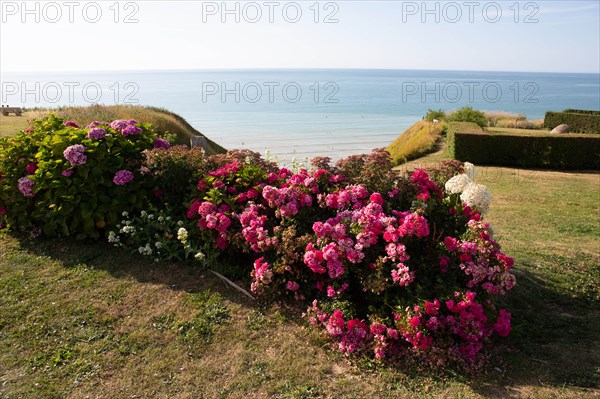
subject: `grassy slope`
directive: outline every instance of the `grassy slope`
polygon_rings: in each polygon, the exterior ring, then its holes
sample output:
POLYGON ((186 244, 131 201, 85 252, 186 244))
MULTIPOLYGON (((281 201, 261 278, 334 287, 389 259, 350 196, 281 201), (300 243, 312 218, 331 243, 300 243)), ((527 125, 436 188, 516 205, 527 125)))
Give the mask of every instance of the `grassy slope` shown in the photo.
MULTIPOLYGON (((84 125, 94 120, 104 121, 118 119, 135 119, 140 122, 152 124, 158 132, 168 132, 175 135, 179 144, 189 144, 191 136, 204 136, 180 116, 169 111, 160 108, 136 106, 125 106, 121 105, 109 106, 98 105, 86 107, 64 107, 52 110, 52 111, 64 118, 73 120, 80 125, 84 125)), ((20 117, 0 115, 0 135, 11 135, 29 127, 33 119, 41 117, 50 111, 46 110, 28 110, 20 117)), ((209 153, 220 153, 226 150, 222 147, 208 139, 209 153)))
POLYGON ((600 394, 598 368, 600 357, 600 250, 598 240, 600 233, 600 175, 497 168, 481 169, 480 180, 491 188, 495 199, 489 217, 506 251, 517 258, 518 285, 508 297, 513 313, 514 332, 508 339, 499 341, 488 371, 477 377, 426 375, 410 369, 373 368, 362 362, 349 362, 328 346, 318 333, 299 322, 293 310, 251 302, 211 276, 189 265, 157 263, 102 244, 60 241, 30 242, 3 235, 0 245, 0 397, 46 398, 121 397, 175 397, 243 398, 254 397, 299 398, 343 398, 516 397, 587 397, 600 394))
POLYGON ((412 126, 402 134, 387 148, 390 153, 395 164, 399 164, 422 156, 435 150, 440 139, 442 130, 444 125, 441 123, 435 124, 425 121, 419 121, 412 126))

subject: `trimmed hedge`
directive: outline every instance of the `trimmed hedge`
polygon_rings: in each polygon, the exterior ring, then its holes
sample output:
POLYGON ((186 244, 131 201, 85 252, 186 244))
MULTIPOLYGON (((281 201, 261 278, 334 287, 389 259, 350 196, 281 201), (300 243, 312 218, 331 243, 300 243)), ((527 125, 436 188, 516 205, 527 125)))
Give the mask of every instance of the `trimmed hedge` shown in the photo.
POLYGON ((600 134, 600 114, 596 114, 595 111, 583 111, 587 113, 556 112, 546 112, 543 126, 549 129, 553 129, 559 125, 564 124, 568 124, 573 132, 585 133, 600 134))
POLYGON ((454 139, 449 139, 457 133, 482 133, 483 129, 475 123, 469 122, 449 122, 446 131, 448 148, 448 152, 453 159, 455 151, 454 145, 454 139))
POLYGON ((452 132, 448 134, 448 146, 451 157, 458 160, 472 162, 476 164, 525 167, 536 167, 558 169, 600 169, 600 135, 575 137, 552 135, 529 136, 509 135, 496 135, 452 132))
POLYGON ((584 114, 599 115, 600 115, 600 111, 588 110, 569 109, 567 109, 562 112, 567 113, 584 114))

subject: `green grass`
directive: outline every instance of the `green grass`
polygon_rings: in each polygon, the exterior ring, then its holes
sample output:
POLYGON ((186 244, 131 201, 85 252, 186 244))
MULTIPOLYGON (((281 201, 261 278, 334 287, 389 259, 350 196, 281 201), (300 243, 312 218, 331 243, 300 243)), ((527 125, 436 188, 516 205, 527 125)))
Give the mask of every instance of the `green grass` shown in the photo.
POLYGON ((0 136, 11 136, 16 134, 20 131, 30 128, 34 119, 40 118, 44 116, 47 112, 40 110, 27 110, 22 113, 22 116, 16 116, 13 114, 6 116, 0 114, 0 136))
MULTIPOLYGON (((173 134, 176 138, 176 143, 189 145, 191 136, 204 136, 180 116, 164 109, 152 107, 117 105, 112 106, 95 105, 83 107, 61 107, 54 109, 40 109, 26 110, 22 117, 0 115, 0 135, 5 136, 13 135, 22 130, 29 128, 33 119, 42 117, 52 111, 63 118, 73 120, 81 126, 85 126, 92 121, 110 121, 116 119, 133 119, 143 123, 151 123, 158 132, 173 134)), ((225 152, 224 148, 207 138, 208 147, 207 152, 213 154, 225 152)))
POLYGON ((432 152, 436 150, 439 143, 444 125, 443 123, 434 124, 426 121, 419 121, 412 126, 397 138, 387 149, 390 153, 394 164, 400 164, 432 152))

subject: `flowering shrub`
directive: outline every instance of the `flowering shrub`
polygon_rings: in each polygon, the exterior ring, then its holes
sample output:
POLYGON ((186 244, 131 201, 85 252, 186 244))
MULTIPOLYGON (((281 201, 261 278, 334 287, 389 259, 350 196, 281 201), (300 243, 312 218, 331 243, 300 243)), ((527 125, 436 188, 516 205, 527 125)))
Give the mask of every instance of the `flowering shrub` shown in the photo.
POLYGON ((154 148, 144 153, 144 162, 141 170, 145 178, 153 181, 155 197, 160 201, 183 206, 197 185, 199 178, 204 176, 208 170, 208 158, 202 148, 198 147, 191 148, 181 145, 171 147, 164 145, 162 138, 154 141, 154 148))
POLYGON ((184 220, 178 220, 170 215, 175 213, 166 203, 162 209, 151 207, 136 214, 131 214, 127 211, 121 212, 122 219, 116 226, 116 230, 108 231, 108 241, 118 247, 128 248, 145 256, 153 257, 156 262, 163 259, 170 260, 184 260, 192 257, 196 260, 205 261, 205 255, 201 248, 195 247, 189 242, 187 230, 190 228, 190 224, 184 220))
POLYGON ((124 209, 135 210, 145 205, 151 188, 148 183, 140 178, 138 171, 143 151, 152 148, 156 136, 148 125, 138 124, 133 120, 108 123, 95 122, 82 129, 74 123, 51 115, 35 122, 33 130, 22 132, 12 138, 3 138, 0 142, 0 204, 6 211, 6 222, 10 227, 26 231, 40 231, 49 236, 72 235, 97 237, 106 226, 113 226, 120 220, 119 216, 124 209))
MULTIPOLYGON (((470 365, 476 362, 481 351, 492 335, 506 336, 510 331, 510 313, 495 306, 496 300, 516 284, 512 272, 513 260, 501 252, 488 224, 480 220, 488 199, 479 192, 463 201, 459 192, 439 187, 424 170, 416 170, 408 179, 392 176, 391 165, 386 170, 385 155, 377 151, 370 159, 379 159, 382 169, 379 176, 364 167, 371 168, 368 156, 354 156, 331 168, 326 159, 314 160, 314 164, 324 168, 312 172, 302 169, 294 173, 284 168, 269 172, 262 166, 238 161, 224 165, 199 180, 197 193, 188 210, 188 218, 196 221, 198 227, 189 240, 210 240, 218 248, 247 253, 255 257, 250 273, 252 292, 259 295, 286 295, 311 304, 306 314, 311 323, 321 325, 344 353, 372 352, 375 358, 396 359, 401 356, 414 355, 435 365, 457 362, 470 365), (340 169, 349 172, 351 179, 339 174, 340 169), (368 187, 377 187, 387 190, 380 193, 368 187)), ((463 171, 463 164, 448 166, 439 176, 450 170, 463 171)))

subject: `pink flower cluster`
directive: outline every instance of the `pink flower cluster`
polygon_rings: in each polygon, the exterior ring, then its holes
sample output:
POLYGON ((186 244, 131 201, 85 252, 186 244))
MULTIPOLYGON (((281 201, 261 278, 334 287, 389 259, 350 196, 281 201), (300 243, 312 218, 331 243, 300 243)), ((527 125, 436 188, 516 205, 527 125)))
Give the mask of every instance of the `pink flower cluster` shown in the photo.
POLYGON ((439 199, 443 199, 443 191, 430 179, 428 174, 422 169, 418 169, 414 171, 411 177, 411 181, 417 184, 419 188, 420 192, 417 196, 417 198, 427 202, 433 194, 439 199))
POLYGON ((132 172, 128 170, 120 170, 118 171, 117 171, 113 178, 113 183, 117 185, 124 185, 130 182, 134 179, 134 176, 132 172))
POLYGON ((138 135, 142 133, 142 129, 134 125, 128 125, 122 129, 122 133, 125 137, 126 136, 138 135))
POLYGON ((109 126, 109 124, 105 122, 95 121, 92 122, 86 126, 87 129, 91 129, 100 126, 109 126))
POLYGON ((88 138, 92 139, 93 140, 99 140, 105 138, 106 134, 106 130, 102 128, 94 127, 93 129, 92 127, 88 133, 88 138))
POLYGON ((197 219, 198 227, 201 229, 212 229, 218 233, 215 243, 218 248, 225 249, 228 245, 227 231, 231 224, 231 219, 226 215, 231 209, 226 204, 222 204, 219 208, 210 202, 202 202, 195 200, 190 207, 187 216, 192 219, 197 219))
POLYGON ((63 153, 64 157, 70 162, 71 166, 76 166, 85 164, 87 160, 87 156, 83 153, 86 151, 86 147, 80 144, 75 144, 77 145, 72 145, 66 148, 63 153))
POLYGON ((170 143, 166 140, 158 138, 154 139, 153 148, 158 148, 169 149, 170 147, 170 143))
POLYGON ((338 340, 340 350, 347 353, 355 352, 359 348, 370 348, 377 360, 398 353, 400 349, 409 345, 422 355, 434 354, 434 361, 441 365, 447 360, 461 360, 472 364, 493 332, 500 336, 508 336, 511 329, 510 321, 511 315, 505 309, 501 309, 495 322, 490 324, 482 304, 475 301, 476 293, 466 292, 464 296, 456 291, 454 299, 450 299, 443 303, 435 299, 394 314, 393 323, 390 327, 379 321, 374 321, 369 327, 366 322, 355 318, 345 323, 341 310, 335 309, 330 315, 320 309, 316 299, 306 313, 312 325, 321 323, 332 338, 338 340), (436 341, 443 336, 455 337, 449 348, 444 340, 436 341))
POLYGON ((356 318, 346 321, 344 319, 341 311, 336 309, 332 314, 325 322, 326 329, 329 334, 339 340, 339 350, 345 353, 353 353, 359 350, 363 345, 363 343, 369 335, 369 328, 367 324, 356 318))
POLYGON ((29 176, 30 175, 34 174, 38 167, 37 163, 33 162, 26 164, 26 172, 29 176))
POLYGON ((491 238, 489 224, 475 220, 470 220, 467 224, 469 229, 468 239, 461 240, 448 236, 444 238, 444 248, 456 259, 460 270, 470 278, 466 287, 471 288, 479 285, 490 294, 503 294, 515 286, 516 282, 515 276, 510 272, 515 260, 501 252, 499 244, 491 238))
POLYGON ((65 126, 67 127, 71 127, 78 128, 80 127, 73 121, 69 120, 65 122, 65 126))
POLYGON ((35 184, 36 183, 27 176, 23 177, 21 177, 18 181, 18 188, 19 190, 23 195, 24 196, 29 198, 34 197, 35 193, 33 192, 33 188, 35 184))
MULTIPOLYGON (((111 122, 109 126, 113 129, 119 131, 121 131, 132 124, 128 121, 124 120, 115 120, 111 122)), ((133 125, 135 125, 135 121, 132 122, 134 122, 133 125)))
MULTIPOLYGON (((251 291, 255 293, 259 293, 263 292, 265 286, 269 285, 273 276, 273 273, 268 263, 264 262, 264 258, 262 257, 254 261, 254 267, 251 276, 254 280, 251 286, 251 291)), ((298 289, 294 283, 288 282, 288 289, 294 291, 298 289)))
POLYGON ((277 245, 278 241, 276 237, 269 236, 269 232, 265 227, 267 220, 267 216, 263 214, 263 208, 253 203, 247 206, 239 216, 239 220, 241 224, 243 237, 249 243, 252 250, 256 252, 263 252, 277 245))
POLYGON ((364 186, 356 185, 346 187, 345 189, 335 193, 329 194, 325 196, 325 203, 329 208, 336 209, 345 209, 349 207, 353 209, 360 209, 365 203, 367 198, 369 198, 369 194, 364 186))
POLYGON ((224 178, 235 174, 238 173, 243 164, 240 162, 235 162, 226 165, 214 171, 208 173, 209 177, 210 176, 221 178, 224 178))

